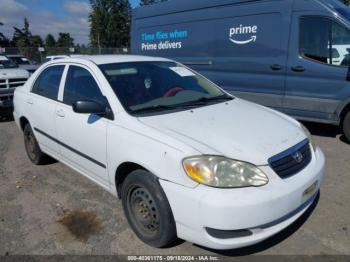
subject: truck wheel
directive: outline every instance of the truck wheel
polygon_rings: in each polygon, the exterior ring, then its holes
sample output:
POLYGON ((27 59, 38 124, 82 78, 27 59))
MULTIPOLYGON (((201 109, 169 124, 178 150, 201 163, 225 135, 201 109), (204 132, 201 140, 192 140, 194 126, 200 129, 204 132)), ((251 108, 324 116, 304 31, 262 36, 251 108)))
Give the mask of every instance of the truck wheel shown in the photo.
POLYGON ((27 155, 31 162, 36 165, 40 165, 44 164, 48 161, 49 157, 45 154, 42 152, 31 128, 30 124, 26 124, 23 131, 24 135, 24 142, 27 155))
POLYGON ((136 170, 128 175, 122 185, 122 201, 124 212, 130 225, 135 233, 142 241, 151 246, 160 248, 168 246, 177 239, 175 223, 171 209, 165 194, 162 189, 156 177, 147 171, 141 170, 136 170))
POLYGON ((343 123, 343 131, 346 138, 350 143, 350 111, 348 111, 344 118, 343 123))

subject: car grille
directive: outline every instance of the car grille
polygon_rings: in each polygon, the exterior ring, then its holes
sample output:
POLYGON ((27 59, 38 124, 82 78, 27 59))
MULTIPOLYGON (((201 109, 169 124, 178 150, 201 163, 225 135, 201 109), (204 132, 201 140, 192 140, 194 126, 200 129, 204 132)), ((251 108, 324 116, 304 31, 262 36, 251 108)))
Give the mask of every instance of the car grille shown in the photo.
POLYGON ((12 95, 0 96, 0 102, 3 101, 13 100, 13 95, 11 94, 12 95))
POLYGON ((18 86, 23 86, 27 80, 26 78, 18 78, 14 79, 4 79, 0 80, 0 89, 13 88, 20 87, 18 86))
POLYGON ((284 179, 296 174, 305 168, 311 161, 312 156, 311 151, 310 145, 308 140, 304 140, 304 141, 289 149, 269 159, 269 164, 271 168, 275 171, 277 175, 284 179))

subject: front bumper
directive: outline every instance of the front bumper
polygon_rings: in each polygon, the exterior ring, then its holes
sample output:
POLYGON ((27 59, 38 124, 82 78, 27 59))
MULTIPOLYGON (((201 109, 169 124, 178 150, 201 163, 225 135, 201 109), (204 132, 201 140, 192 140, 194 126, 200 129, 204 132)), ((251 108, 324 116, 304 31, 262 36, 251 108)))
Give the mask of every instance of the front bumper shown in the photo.
POLYGON ((193 189, 184 187, 170 182, 161 180, 160 182, 166 194, 173 212, 177 228, 178 237, 191 242, 214 249, 232 249, 255 244, 281 231, 300 217, 314 202, 324 176, 325 164, 325 156, 318 147, 313 154, 311 163, 299 173, 287 179, 280 179, 269 166, 260 167, 269 177, 269 182, 266 186, 234 189, 219 189, 200 185, 193 189), (225 239, 212 237, 205 228, 210 228, 218 230, 250 230, 252 235, 225 239), (304 192, 317 182, 316 186, 305 196, 304 192))

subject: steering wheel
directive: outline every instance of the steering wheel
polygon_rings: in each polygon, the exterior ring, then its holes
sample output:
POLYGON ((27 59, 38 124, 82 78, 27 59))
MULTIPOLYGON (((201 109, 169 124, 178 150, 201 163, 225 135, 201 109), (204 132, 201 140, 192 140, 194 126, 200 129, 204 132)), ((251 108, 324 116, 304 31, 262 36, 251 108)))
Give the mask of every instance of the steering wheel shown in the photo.
POLYGON ((165 97, 169 97, 173 96, 179 92, 183 91, 184 89, 180 87, 174 87, 170 89, 162 96, 165 97))

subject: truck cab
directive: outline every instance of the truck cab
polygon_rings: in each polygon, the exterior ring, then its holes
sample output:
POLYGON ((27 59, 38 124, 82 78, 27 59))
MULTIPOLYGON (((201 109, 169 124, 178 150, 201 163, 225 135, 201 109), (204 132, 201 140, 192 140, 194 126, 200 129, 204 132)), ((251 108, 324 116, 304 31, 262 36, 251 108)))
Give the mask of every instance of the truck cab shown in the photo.
POLYGON ((7 108, 13 106, 13 97, 14 91, 16 87, 23 86, 29 77, 29 73, 26 70, 18 68, 18 66, 13 62, 5 56, 0 56, 0 108, 7 108))

